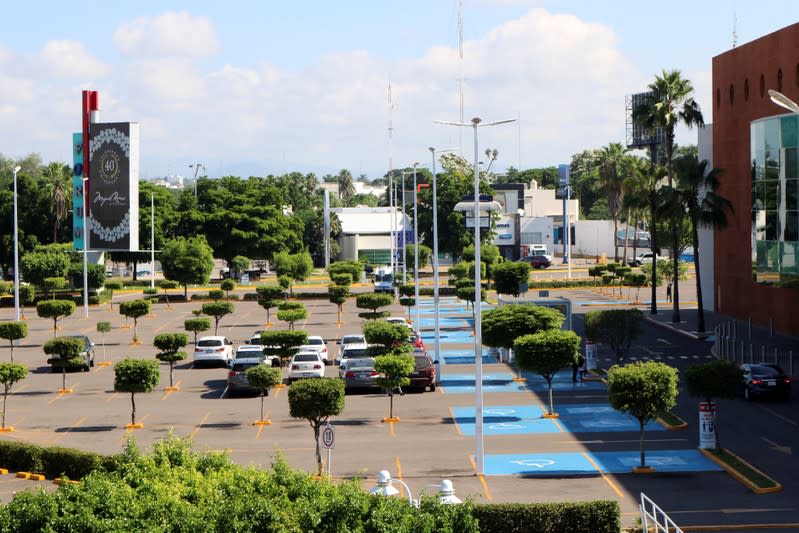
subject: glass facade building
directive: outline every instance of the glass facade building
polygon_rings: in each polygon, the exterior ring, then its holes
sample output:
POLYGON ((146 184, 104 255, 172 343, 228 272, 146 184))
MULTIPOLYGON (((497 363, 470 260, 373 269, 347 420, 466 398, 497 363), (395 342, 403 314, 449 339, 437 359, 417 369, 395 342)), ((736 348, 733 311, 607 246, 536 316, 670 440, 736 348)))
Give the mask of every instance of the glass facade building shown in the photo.
POLYGON ((753 121, 750 125, 752 197, 751 211, 753 276, 756 282, 787 287, 799 287, 799 115, 790 115, 766 118, 753 121))

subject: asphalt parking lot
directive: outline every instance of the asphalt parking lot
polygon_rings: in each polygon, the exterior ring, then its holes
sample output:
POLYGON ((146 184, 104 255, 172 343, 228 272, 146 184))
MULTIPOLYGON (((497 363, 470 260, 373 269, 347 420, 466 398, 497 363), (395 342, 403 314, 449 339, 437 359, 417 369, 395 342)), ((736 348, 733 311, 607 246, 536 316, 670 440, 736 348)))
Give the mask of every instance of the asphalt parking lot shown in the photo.
MULTIPOLYGON (((639 492, 650 494, 666 509, 691 524, 749 523, 766 518, 772 523, 796 522, 797 508, 790 497, 795 491, 788 482, 783 493, 755 496, 727 474, 701 465, 669 470, 668 465, 695 465, 693 456, 680 455, 697 447, 698 439, 695 427, 675 433, 656 426, 647 431, 647 453, 662 466, 656 475, 643 478, 628 473, 629 455, 637 457, 638 433, 606 411, 607 391, 598 383, 573 384, 565 372, 555 389, 555 406, 563 419, 543 427, 538 411, 546 404, 544 391, 531 375, 525 384, 514 383, 512 370, 487 354, 484 359, 485 437, 485 476, 475 476, 474 405, 474 353, 468 330, 469 314, 454 301, 441 318, 450 320, 447 342, 442 342, 441 386, 434 392, 412 392, 394 398, 394 413, 401 422, 383 423, 389 409, 389 397, 378 393, 347 394, 345 412, 333 420, 337 435, 330 468, 334 478, 362 477, 364 487, 372 486, 377 472, 385 468, 408 483, 415 495, 446 478, 453 480, 457 494, 481 502, 512 502, 608 499, 619 501, 627 525, 637 516, 639 492)), ((169 366, 162 364, 161 383, 153 393, 136 395, 137 420, 145 425, 132 433, 143 450, 170 432, 192 439, 196 449, 227 450, 234 461, 244 464, 268 465, 277 452, 295 467, 315 472, 313 432, 307 422, 289 417, 286 389, 275 389, 264 403, 271 426, 253 426, 260 413, 259 397, 227 397, 225 368, 192 368, 190 359, 176 366, 175 379, 181 390, 166 392, 169 366)), ((28 365, 32 373, 13 389, 8 401, 7 424, 16 428, 0 438, 86 449, 102 453, 117 453, 130 433, 123 426, 130 421, 130 396, 113 392, 113 366, 96 366, 89 372, 70 372, 66 378, 72 394, 58 394, 62 378, 47 367, 41 345, 52 335, 51 322, 38 318, 28 309, 30 335, 14 351, 15 359, 28 365)), ((152 316, 139 320, 140 345, 131 344, 133 335, 115 306, 93 306, 86 320, 81 309, 61 323, 59 334, 85 333, 94 339, 98 361, 116 362, 125 357, 153 358, 152 337, 159 332, 183 331, 183 323, 201 303, 156 304, 152 316), (105 353, 95 323, 109 319, 114 327, 105 337, 105 353)), ((361 332, 355 303, 346 303, 343 325, 337 325, 336 307, 325 300, 304 300, 310 315, 298 328, 327 339, 330 354, 336 354, 335 340, 344 334, 361 332)), ((671 358, 677 366, 709 359, 708 347, 659 331, 641 340, 636 353, 643 357, 671 358)), ((266 312, 254 302, 237 301, 234 315, 222 319, 219 334, 228 336, 237 345, 249 339, 255 329, 264 329, 266 312)), ((0 476, 0 498, 7 500, 16 491, 36 483, 0 476)), ((427 348, 432 350, 429 300, 422 300, 420 320, 427 348)), ((575 313, 581 313, 579 303, 608 297, 594 293, 562 293, 575 299, 575 313)), ((696 418, 690 399, 684 409, 690 423, 696 418)), ((0 320, 12 319, 13 309, 0 309, 0 320)), ((405 309, 395 304, 391 314, 402 316, 405 309)), ((333 366, 326 369, 327 376, 338 375, 333 366)), ((765 406, 778 412, 784 406, 765 406)), ((137 296, 115 295, 115 300, 137 296)), ((275 328, 283 326, 272 316, 275 328)), ((606 353, 603 366, 611 364, 606 353)))

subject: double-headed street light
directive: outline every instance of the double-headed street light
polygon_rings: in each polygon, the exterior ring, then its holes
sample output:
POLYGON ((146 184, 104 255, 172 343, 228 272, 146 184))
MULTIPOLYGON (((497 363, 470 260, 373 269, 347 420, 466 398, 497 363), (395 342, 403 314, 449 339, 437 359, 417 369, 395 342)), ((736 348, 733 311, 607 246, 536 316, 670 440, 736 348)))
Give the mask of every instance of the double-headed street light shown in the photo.
MULTIPOLYGON (((485 123, 480 118, 474 117, 470 123, 443 121, 434 121, 435 123, 465 127, 472 126, 474 135, 474 195, 473 200, 474 206, 475 276, 475 291, 474 306, 481 306, 481 261, 480 238, 480 210, 481 206, 479 188, 478 136, 477 131, 478 127, 493 126, 513 122, 517 119, 510 119, 485 123)), ((484 475, 483 416, 482 364, 481 315, 481 310, 475 309, 475 334, 476 396, 476 422, 475 426, 476 444, 476 462, 478 475, 484 475)))
POLYGON ((772 102, 794 113, 799 114, 799 104, 798 104, 780 92, 775 90, 769 89, 768 92, 770 98, 772 102))
POLYGON ((19 259, 18 244, 19 234, 18 230, 17 183, 17 174, 22 168, 18 165, 12 166, 13 176, 13 212, 14 240, 14 280, 15 314, 15 320, 20 321, 20 307, 19 284, 19 259))
POLYGON ((193 163, 188 166, 194 170, 194 189, 195 203, 197 200, 197 180, 199 171, 202 167, 203 172, 207 171, 206 165, 202 163, 193 163))
POLYGON ((418 189, 417 178, 417 168, 420 163, 416 162, 413 165, 413 185, 414 189, 413 196, 413 216, 414 238, 414 281, 416 317, 415 325, 417 330, 421 333, 420 319, 419 314, 419 251, 418 236, 417 193, 418 189))

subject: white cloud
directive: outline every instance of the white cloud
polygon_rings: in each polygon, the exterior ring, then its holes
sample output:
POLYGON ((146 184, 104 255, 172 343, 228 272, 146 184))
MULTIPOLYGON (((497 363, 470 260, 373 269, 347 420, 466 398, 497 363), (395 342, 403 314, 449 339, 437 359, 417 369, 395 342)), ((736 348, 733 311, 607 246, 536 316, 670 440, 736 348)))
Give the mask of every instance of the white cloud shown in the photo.
POLYGON ((41 75, 48 77, 79 79, 103 77, 109 73, 110 67, 97 59, 80 42, 65 40, 48 41, 37 56, 42 69, 41 75))
POLYGON ((202 57, 216 53, 220 47, 215 29, 208 17, 194 16, 187 12, 181 12, 168 12, 155 17, 141 17, 121 25, 113 35, 113 40, 118 49, 125 54, 137 56, 173 56, 202 57))

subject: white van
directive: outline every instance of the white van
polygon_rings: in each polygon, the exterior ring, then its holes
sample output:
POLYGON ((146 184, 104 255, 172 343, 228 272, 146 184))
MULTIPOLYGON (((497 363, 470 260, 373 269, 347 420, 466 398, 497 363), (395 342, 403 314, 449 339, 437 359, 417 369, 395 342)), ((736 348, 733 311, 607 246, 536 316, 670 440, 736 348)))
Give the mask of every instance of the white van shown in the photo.
POLYGON ((542 244, 533 244, 529 246, 529 255, 533 256, 534 255, 539 255, 544 256, 551 262, 552 258, 548 250, 546 245, 542 244))

